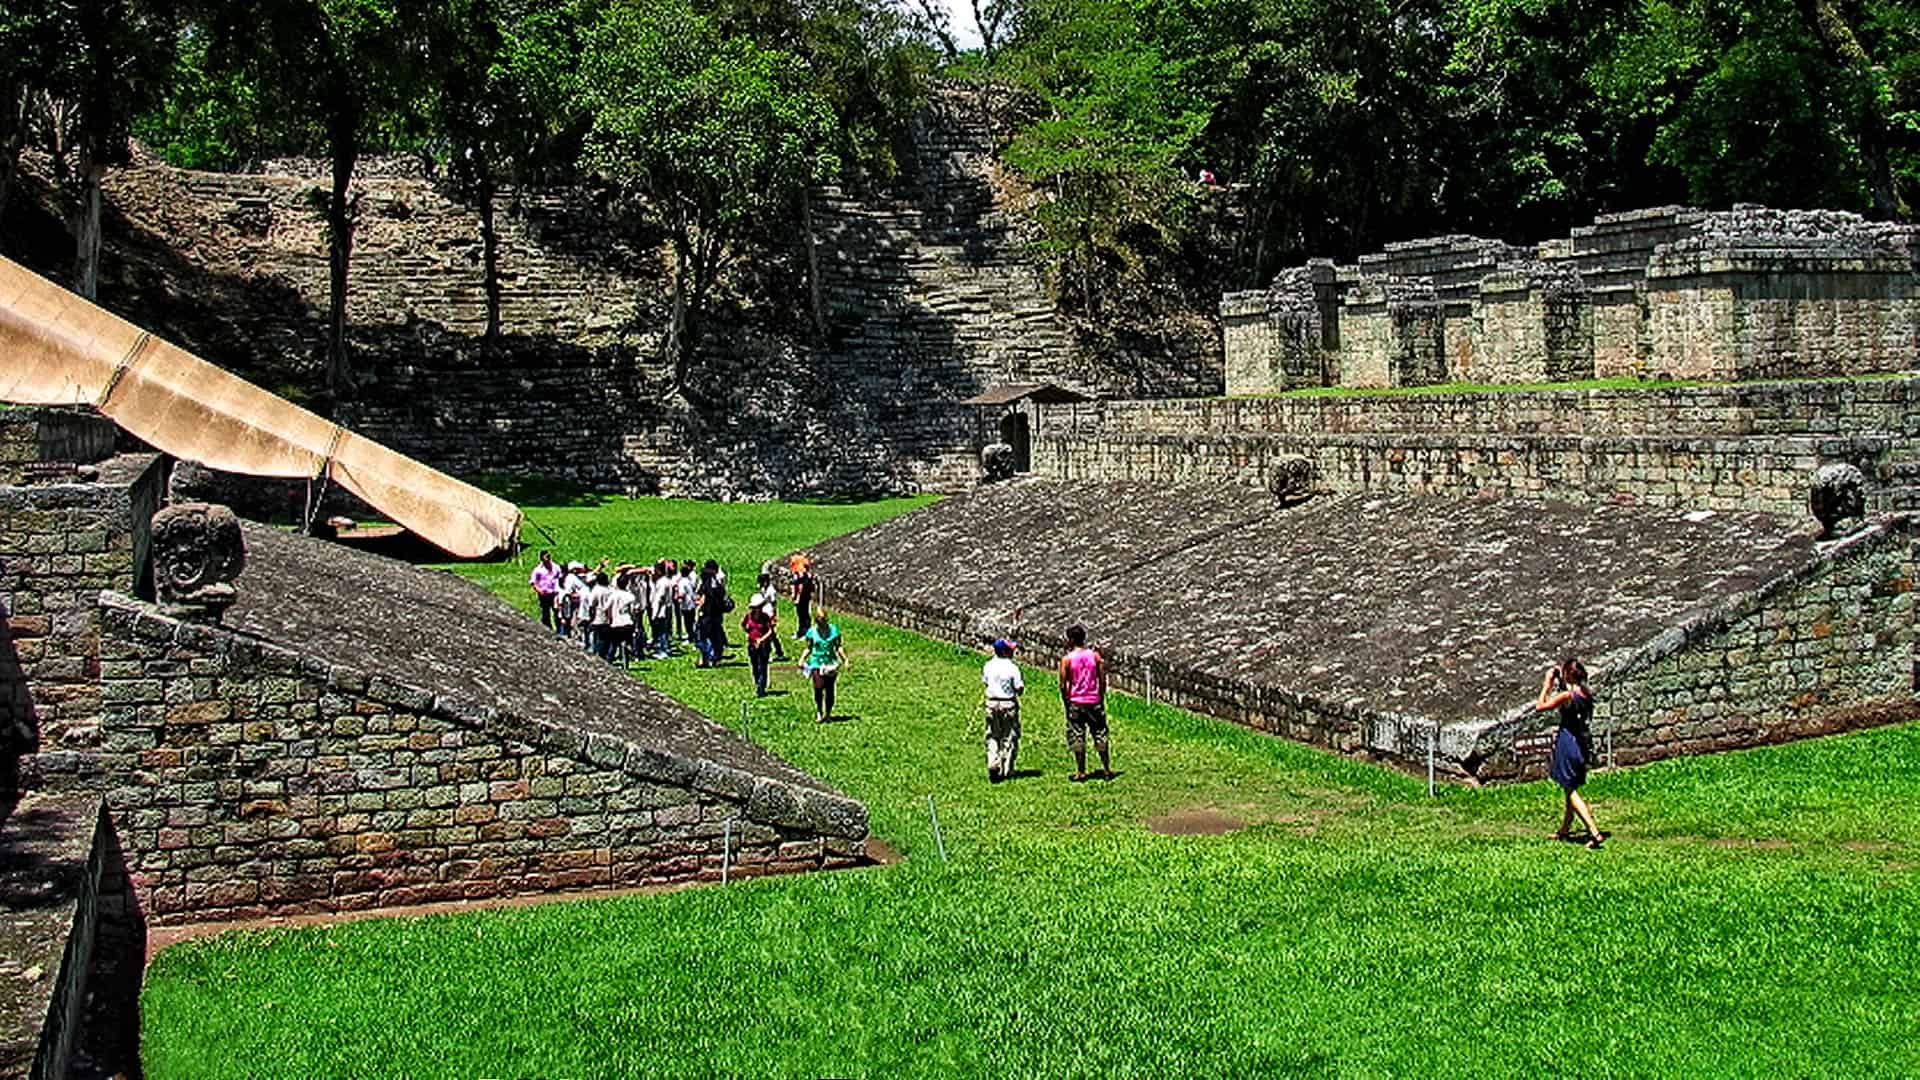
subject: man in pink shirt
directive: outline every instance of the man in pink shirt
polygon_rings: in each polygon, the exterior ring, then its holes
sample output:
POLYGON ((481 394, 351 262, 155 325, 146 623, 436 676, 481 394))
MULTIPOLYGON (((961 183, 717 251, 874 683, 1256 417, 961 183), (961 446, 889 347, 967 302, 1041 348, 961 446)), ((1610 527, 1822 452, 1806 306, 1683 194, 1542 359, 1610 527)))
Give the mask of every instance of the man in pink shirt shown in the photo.
POLYGON ((1069 649, 1059 666, 1059 683, 1066 716, 1068 746, 1076 761, 1076 772, 1071 778, 1075 783, 1086 780, 1086 743, 1090 735, 1100 758, 1102 779, 1112 779, 1109 752, 1109 733, 1104 711, 1104 699, 1107 689, 1107 675, 1104 660, 1098 652, 1086 647, 1086 630, 1077 624, 1067 628, 1066 637, 1069 649))
POLYGON ((539 554, 539 561, 530 575, 529 583, 537 598, 541 623, 558 634, 563 633, 556 617, 555 602, 560 590, 561 572, 553 560, 549 551, 543 549, 539 554))

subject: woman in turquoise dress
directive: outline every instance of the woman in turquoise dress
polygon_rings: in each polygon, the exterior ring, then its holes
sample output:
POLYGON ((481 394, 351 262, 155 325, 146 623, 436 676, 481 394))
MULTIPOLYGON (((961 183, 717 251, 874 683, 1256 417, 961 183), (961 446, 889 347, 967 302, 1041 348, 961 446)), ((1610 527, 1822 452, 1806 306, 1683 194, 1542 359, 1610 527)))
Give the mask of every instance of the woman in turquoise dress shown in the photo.
POLYGON ((817 609, 814 613, 814 624, 803 636, 808 650, 801 669, 812 679, 816 709, 816 723, 826 723, 832 718, 837 677, 847 661, 840 632, 837 626, 831 624, 827 612, 817 609))

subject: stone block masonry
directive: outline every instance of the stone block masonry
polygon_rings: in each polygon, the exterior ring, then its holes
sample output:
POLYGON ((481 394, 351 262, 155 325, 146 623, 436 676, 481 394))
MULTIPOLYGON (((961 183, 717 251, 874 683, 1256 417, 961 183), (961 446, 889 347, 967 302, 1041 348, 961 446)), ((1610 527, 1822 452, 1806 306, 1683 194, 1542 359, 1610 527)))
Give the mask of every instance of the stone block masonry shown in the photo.
MULTIPOLYGON (((1400 243, 1331 272, 1334 293, 1346 306, 1336 362, 1327 371, 1343 386, 1367 387, 1446 382, 1534 382, 1626 377, 1715 380, 1828 377, 1904 371, 1920 364, 1920 229, 1873 223, 1841 211, 1784 211, 1744 206, 1718 213, 1671 206, 1603 216, 1567 236, 1526 249, 1466 236, 1400 243), (1429 289, 1434 312, 1400 301, 1401 318, 1384 324, 1376 317, 1394 306, 1379 294, 1386 283, 1429 289)), ((1290 270, 1267 291, 1228 294, 1221 303, 1229 395, 1268 393, 1299 385, 1269 375, 1278 358, 1308 345, 1312 330, 1286 318, 1294 288, 1290 270)))
POLYGON ((0 1079, 62 1080, 69 1077, 138 1074, 138 995, 146 943, 145 920, 130 894, 119 840, 98 796, 34 794, 13 806, 0 807, 0 981, 0 1079))
POLYGON ((1339 372, 1341 385, 1356 387, 1393 387, 1427 385, 1444 381, 1447 372, 1444 310, 1435 289, 1426 283, 1396 279, 1378 279, 1356 284, 1344 297, 1339 318, 1340 359, 1339 372))
MULTIPOLYGON (((1817 559, 1690 622, 1674 627, 1600 672, 1594 724, 1597 750, 1608 764, 1631 765, 1667 757, 1734 749, 1831 733, 1915 716, 1914 520, 1901 515, 1827 546, 1817 559)), ((1515 741, 1528 732, 1552 731, 1552 719, 1524 715, 1480 731, 1468 758, 1470 770, 1483 779, 1536 778, 1546 775, 1544 756, 1514 754, 1515 741)))
POLYGON ((79 473, 78 466, 95 464, 115 455, 116 429, 112 421, 86 410, 13 408, 0 411, 0 483, 15 485, 48 473, 79 473))
POLYGON ((38 483, 0 487, 0 598, 5 620, 0 639, 0 758, 27 755, 19 785, 33 786, 35 774, 84 770, 100 744, 99 631, 97 597, 103 588, 138 593, 146 590, 147 524, 162 498, 165 471, 155 455, 133 455, 102 462, 91 481, 69 476, 38 483))
POLYGON ((1000 483, 813 548, 832 605, 972 647, 999 633, 1018 638, 1024 662, 1051 663, 1064 651, 1063 628, 1082 622, 1107 659, 1115 686, 1160 700, 1350 755, 1421 771, 1431 738, 1443 774, 1482 780, 1511 779, 1539 766, 1511 749, 1537 720, 1512 708, 1535 692, 1540 667, 1570 650, 1587 658, 1620 709, 1669 718, 1617 737, 1615 751, 1636 760, 1749 745, 1913 715, 1912 551, 1903 517, 1835 546, 1816 548, 1811 531, 1766 514, 1705 514, 1612 505, 1586 507, 1513 498, 1480 502, 1376 496, 1326 497, 1288 508, 1263 492, 1207 485, 1061 484, 1034 479, 1000 483), (1764 648, 1738 628, 1723 648, 1714 635, 1749 618, 1772 635, 1764 648), (1722 690, 1666 676, 1663 663, 1710 675, 1722 690))
POLYGON ((1662 506, 1801 514, 1814 468, 1829 461, 1855 464, 1869 478, 1869 504, 1880 512, 1920 507, 1919 378, 1899 377, 1856 381, 1791 382, 1691 388, 1109 402, 1038 407, 1031 464, 1036 475, 1079 481, 1126 481, 1151 484, 1237 483, 1268 490, 1288 463, 1303 456, 1314 462, 1321 491, 1428 494, 1470 498, 1506 493, 1589 503, 1623 501, 1662 506))
POLYGON ((153 922, 201 921, 719 878, 724 858, 743 876, 864 863, 865 814, 857 803, 713 763, 684 760, 620 739, 507 716, 467 713, 427 692, 217 628, 181 623, 137 602, 106 595, 101 688, 108 734, 101 753, 109 804, 121 827, 134 883, 153 922))
POLYGON ((98 740, 69 772, 40 769, 45 786, 103 791, 123 842, 133 886, 151 920, 164 924, 718 878, 725 863, 744 876, 866 863, 864 807, 602 663, 561 645, 483 591, 412 567, 256 526, 247 526, 248 566, 225 625, 183 621, 119 592, 99 593, 98 740), (459 649, 416 631, 422 622, 462 628, 459 649))

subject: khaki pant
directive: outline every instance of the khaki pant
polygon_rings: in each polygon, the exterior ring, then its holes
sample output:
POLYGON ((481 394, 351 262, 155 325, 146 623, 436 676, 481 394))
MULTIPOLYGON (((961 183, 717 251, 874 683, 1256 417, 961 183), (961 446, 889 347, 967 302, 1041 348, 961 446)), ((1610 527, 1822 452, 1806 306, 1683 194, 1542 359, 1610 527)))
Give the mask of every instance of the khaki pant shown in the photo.
POLYGON ((1020 712, 1018 702, 989 701, 987 705, 987 717, 985 745, 988 771, 1003 777, 1010 775, 1013 771, 1021 734, 1020 712))

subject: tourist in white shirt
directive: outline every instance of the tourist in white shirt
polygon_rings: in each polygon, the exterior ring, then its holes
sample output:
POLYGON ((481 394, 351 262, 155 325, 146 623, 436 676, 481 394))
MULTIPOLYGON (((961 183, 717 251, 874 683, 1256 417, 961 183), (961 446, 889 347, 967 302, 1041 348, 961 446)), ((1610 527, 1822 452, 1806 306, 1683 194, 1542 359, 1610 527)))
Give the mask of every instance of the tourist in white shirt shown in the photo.
POLYGON ((562 584, 560 605, 564 630, 562 636, 570 636, 576 626, 585 627, 584 607, 589 588, 586 578, 584 563, 570 562, 562 584))
POLYGON ((982 667, 986 712, 986 729, 985 746, 989 779, 991 783, 999 783, 1013 774, 1021 733, 1019 699, 1024 690, 1024 682, 1018 665, 1012 660, 1015 644, 1003 637, 992 642, 994 656, 982 667))
POLYGON ((626 586, 634 570, 624 567, 603 600, 607 615, 607 631, 601 647, 601 657, 611 663, 625 663, 629 658, 634 625, 635 594, 626 586))
POLYGON ((583 606, 583 623, 586 628, 586 648, 597 655, 603 655, 608 619, 606 600, 611 590, 607 577, 604 573, 595 573, 583 606))
POLYGON ((670 560, 662 560, 654 566, 649 599, 649 612, 652 623, 652 654, 657 661, 670 657, 673 626, 676 612, 676 589, 677 575, 670 560))

